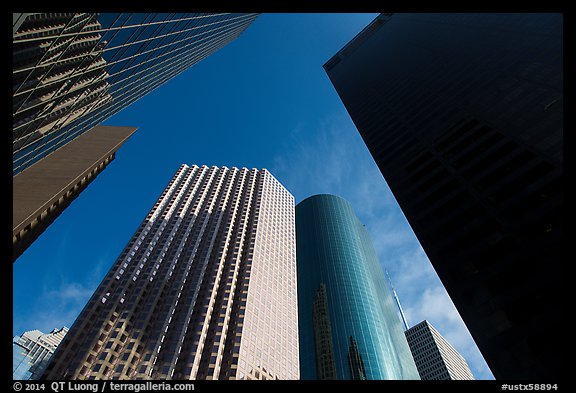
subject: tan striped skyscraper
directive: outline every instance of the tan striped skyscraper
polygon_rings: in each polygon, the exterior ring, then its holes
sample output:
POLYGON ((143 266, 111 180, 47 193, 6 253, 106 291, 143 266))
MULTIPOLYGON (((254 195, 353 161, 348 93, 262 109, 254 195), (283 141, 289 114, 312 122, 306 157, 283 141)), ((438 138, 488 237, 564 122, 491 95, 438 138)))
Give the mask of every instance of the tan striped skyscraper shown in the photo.
POLYGON ((182 165, 176 173, 77 319, 55 354, 43 378, 48 379, 299 379, 294 198, 267 170, 182 165))

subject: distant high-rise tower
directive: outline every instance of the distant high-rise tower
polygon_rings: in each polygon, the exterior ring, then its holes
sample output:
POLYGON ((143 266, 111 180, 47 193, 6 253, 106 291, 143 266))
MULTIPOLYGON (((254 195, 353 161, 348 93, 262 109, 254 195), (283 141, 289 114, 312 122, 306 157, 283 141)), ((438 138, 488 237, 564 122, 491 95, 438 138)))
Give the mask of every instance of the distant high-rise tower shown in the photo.
POLYGON ((563 15, 559 14, 455 14, 381 14, 324 65, 326 71, 379 168, 496 379, 556 379, 566 363, 558 352, 562 345, 554 320, 566 311, 562 308, 565 252, 563 248, 563 15))
POLYGON ((50 358, 68 331, 67 327, 62 328, 53 330, 49 333, 45 334, 37 330, 28 331, 21 335, 13 338, 13 380, 35 380, 40 378, 50 358))
POLYGON ((466 361, 452 346, 431 324, 425 320, 405 331, 406 336, 416 364, 419 373, 422 380, 473 380, 474 377, 466 361))
POLYGON ((296 207, 298 286, 298 314, 300 337, 300 370, 302 379, 379 380, 420 379, 408 346, 398 311, 366 228, 361 224, 349 203, 340 197, 329 195, 317 195, 300 202, 296 207))
POLYGON ((241 34, 258 14, 156 13, 30 13, 13 15, 13 174, 18 173, 98 124, 229 43, 241 34))
POLYGON ((188 166, 182 164, 75 322, 53 358, 43 378, 48 379, 299 379, 294 198, 267 170, 188 166))

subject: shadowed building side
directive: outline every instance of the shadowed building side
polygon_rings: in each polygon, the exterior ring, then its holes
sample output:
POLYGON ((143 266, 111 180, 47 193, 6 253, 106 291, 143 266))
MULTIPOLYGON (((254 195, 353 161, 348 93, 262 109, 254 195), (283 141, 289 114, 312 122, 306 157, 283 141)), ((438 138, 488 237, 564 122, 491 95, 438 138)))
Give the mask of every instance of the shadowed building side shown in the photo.
POLYGON ((33 166, 13 177, 13 261, 15 261, 64 210, 107 166, 115 157, 116 152, 122 145, 138 128, 131 127, 97 126, 74 140, 62 148, 47 156, 33 166))
POLYGON ((414 232, 495 377, 509 379, 557 378, 566 364, 557 351, 562 345, 554 321, 566 311, 561 306, 565 255, 563 245, 563 15, 554 13, 498 14, 386 14, 380 15, 324 65, 326 71, 414 232))

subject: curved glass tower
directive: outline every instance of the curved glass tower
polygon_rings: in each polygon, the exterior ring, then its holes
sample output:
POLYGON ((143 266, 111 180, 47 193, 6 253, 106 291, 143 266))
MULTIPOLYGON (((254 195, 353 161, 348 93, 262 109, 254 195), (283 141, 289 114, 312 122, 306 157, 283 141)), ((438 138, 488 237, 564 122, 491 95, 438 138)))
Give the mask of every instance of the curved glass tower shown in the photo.
POLYGON ((331 195, 315 195, 299 203, 296 208, 297 266, 300 345, 300 363, 301 379, 378 380, 420 379, 404 333, 402 323, 367 230, 356 216, 350 203, 339 197, 331 195))

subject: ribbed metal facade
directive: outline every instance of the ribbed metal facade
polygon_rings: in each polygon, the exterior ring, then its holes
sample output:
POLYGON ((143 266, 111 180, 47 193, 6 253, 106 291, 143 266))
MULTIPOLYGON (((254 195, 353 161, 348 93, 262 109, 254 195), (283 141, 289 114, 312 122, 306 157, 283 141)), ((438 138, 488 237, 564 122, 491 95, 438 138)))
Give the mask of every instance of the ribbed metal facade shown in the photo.
POLYGON ((317 195, 306 199, 296 206, 298 285, 298 316, 300 336, 300 367, 302 379, 373 380, 393 380, 420 379, 404 334, 401 320, 368 232, 356 216, 349 202, 335 195, 317 195))
POLYGON ((34 14, 14 14, 13 55, 13 172, 16 174, 85 131, 100 123, 146 94, 229 43, 248 27, 258 14, 152 13, 38 13, 34 14))
POLYGON ((299 379, 294 206, 294 197, 266 170, 182 165, 172 179, 77 319, 53 359, 44 378, 55 379, 299 379))

